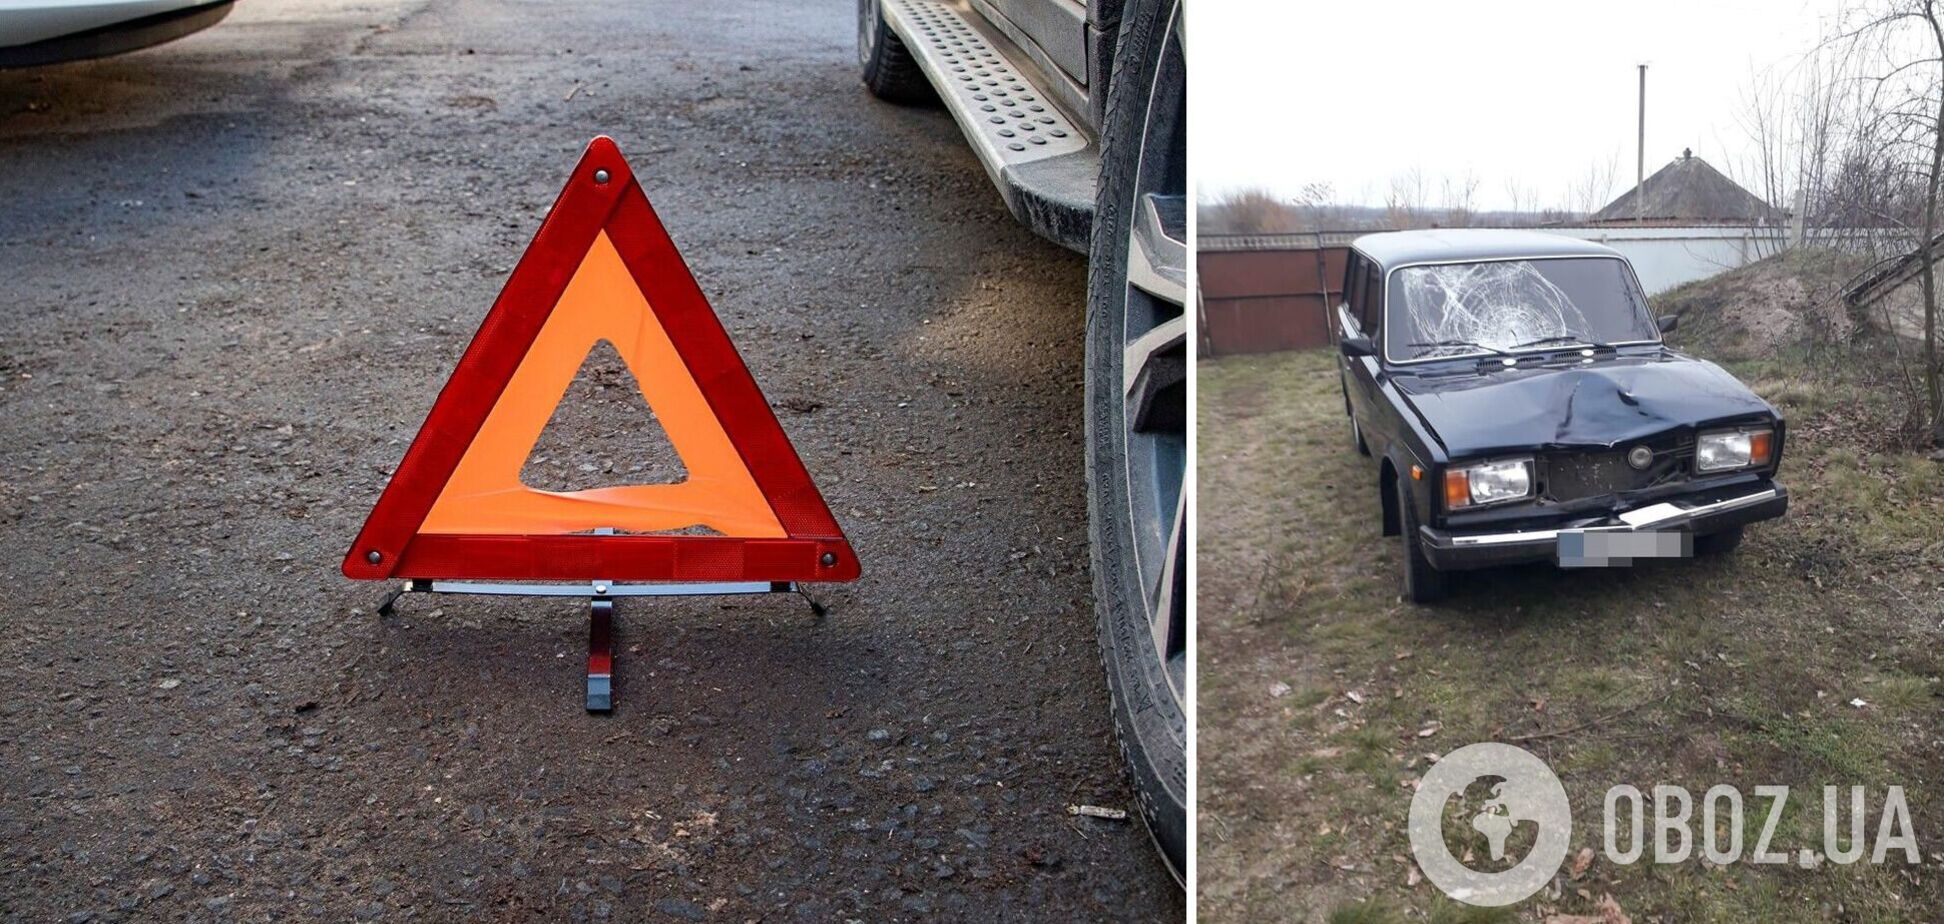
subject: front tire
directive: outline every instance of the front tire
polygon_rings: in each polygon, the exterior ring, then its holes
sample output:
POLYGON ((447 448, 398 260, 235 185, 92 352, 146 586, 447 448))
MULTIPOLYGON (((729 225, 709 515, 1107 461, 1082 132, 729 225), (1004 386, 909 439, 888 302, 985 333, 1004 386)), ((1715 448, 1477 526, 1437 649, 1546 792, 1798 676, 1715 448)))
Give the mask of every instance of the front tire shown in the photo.
POLYGON ((1693 548, 1697 557, 1725 556, 1734 552, 1740 545, 1744 536, 1744 527, 1736 526, 1713 533, 1697 536, 1693 539, 1693 548))
POLYGON ((936 99, 935 92, 914 56, 884 18, 879 0, 858 0, 858 58, 863 82, 873 95, 888 101, 907 104, 928 102, 936 99))
POLYGON ((1085 378, 1091 552, 1100 638, 1117 734, 1147 828, 1177 880, 1185 870, 1186 834, 1187 498, 1183 488, 1186 453, 1186 86, 1179 3, 1174 0, 1140 0, 1127 5, 1116 46, 1101 142, 1101 165, 1090 259, 1085 378))
POLYGON ((1404 596, 1409 602, 1421 605, 1434 603, 1445 598, 1449 591, 1450 575, 1434 567, 1423 552, 1418 519, 1406 482, 1401 477, 1397 479, 1397 501, 1402 545, 1404 596))

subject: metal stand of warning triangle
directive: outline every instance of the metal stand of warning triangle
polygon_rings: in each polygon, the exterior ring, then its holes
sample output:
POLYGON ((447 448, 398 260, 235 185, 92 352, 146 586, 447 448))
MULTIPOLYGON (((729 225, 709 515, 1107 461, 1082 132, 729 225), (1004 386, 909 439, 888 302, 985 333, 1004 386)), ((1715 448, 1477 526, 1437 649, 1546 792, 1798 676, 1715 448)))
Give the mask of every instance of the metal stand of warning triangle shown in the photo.
POLYGON ((588 597, 590 606, 586 709, 589 713, 607 713, 613 710, 613 643, 612 622, 616 598, 648 596, 697 596, 792 593, 802 596, 819 620, 827 614, 825 608, 794 582, 658 583, 625 584, 603 581, 568 584, 476 582, 413 579, 406 581, 382 601, 377 612, 390 619, 395 613, 395 602, 406 593, 423 593, 509 596, 588 597))

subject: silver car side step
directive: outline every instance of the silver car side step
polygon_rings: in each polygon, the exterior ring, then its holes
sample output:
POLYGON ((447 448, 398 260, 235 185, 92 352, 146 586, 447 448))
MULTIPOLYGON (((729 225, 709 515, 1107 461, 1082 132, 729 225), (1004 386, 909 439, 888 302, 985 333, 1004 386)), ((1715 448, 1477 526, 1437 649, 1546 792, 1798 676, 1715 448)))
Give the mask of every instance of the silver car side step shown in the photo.
POLYGON ((882 0, 885 19, 915 57, 1017 219, 1041 235, 1084 254, 1089 248, 1100 153, 1094 140, 1056 106, 1034 78, 1037 73, 1020 50, 961 3, 938 0, 882 0))

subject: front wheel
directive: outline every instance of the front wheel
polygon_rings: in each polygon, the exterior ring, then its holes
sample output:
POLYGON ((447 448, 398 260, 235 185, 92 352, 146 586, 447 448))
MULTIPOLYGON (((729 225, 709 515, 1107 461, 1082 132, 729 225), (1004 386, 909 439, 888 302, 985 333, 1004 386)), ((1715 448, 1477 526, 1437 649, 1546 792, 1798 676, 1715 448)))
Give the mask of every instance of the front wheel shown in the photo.
POLYGON ((1693 546, 1695 554, 1699 557, 1726 556, 1736 550, 1741 543, 1744 536, 1744 527, 1737 526, 1717 532, 1694 537, 1693 546))
POLYGON ((858 0, 857 20, 858 30, 858 58, 863 82, 873 95, 888 101, 903 103, 918 103, 935 99, 935 92, 914 56, 884 18, 879 0, 858 0))
POLYGON ((1186 818, 1187 500, 1183 487, 1186 452, 1186 86, 1179 3, 1168 0, 1128 3, 1117 42, 1101 143, 1101 165, 1090 259, 1085 378, 1091 551, 1100 637, 1118 739, 1136 791, 1142 818, 1177 880, 1185 869, 1186 818))
POLYGON ((1404 597, 1414 604, 1429 604, 1443 599, 1449 591, 1449 575, 1433 566, 1424 554, 1415 507, 1406 483, 1401 476, 1397 481, 1397 501, 1402 545, 1404 597))

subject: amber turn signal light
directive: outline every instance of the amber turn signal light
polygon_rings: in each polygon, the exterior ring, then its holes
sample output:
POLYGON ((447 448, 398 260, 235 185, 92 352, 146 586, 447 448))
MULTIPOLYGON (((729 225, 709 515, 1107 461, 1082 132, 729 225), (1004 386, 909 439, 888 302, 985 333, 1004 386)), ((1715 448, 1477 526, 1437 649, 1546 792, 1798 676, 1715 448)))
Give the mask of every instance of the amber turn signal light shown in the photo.
POLYGON ((1772 458, 1773 431, 1765 430, 1752 433, 1750 437, 1750 464, 1753 468, 1768 465, 1772 458))
POLYGON ((1445 509, 1454 510, 1471 505, 1471 497, 1468 473, 1463 470, 1447 470, 1444 477, 1445 509))

